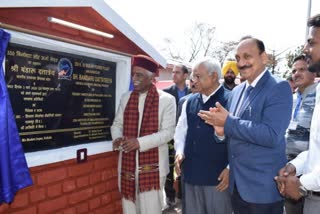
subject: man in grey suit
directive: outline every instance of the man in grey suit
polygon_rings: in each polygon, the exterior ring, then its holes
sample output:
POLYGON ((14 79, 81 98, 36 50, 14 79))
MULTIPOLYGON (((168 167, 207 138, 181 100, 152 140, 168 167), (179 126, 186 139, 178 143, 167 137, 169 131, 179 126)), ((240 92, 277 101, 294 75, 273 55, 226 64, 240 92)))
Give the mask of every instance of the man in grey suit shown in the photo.
POLYGON ((291 113, 288 109, 292 108, 292 95, 290 87, 287 81, 283 81, 271 75, 266 66, 268 59, 263 42, 257 38, 247 37, 241 40, 236 49, 236 55, 237 65, 241 74, 246 80, 237 87, 233 89, 229 102, 229 112, 218 103, 216 108, 213 108, 206 112, 200 112, 199 115, 209 123, 215 127, 216 135, 220 136, 223 135, 227 138, 228 145, 230 172, 230 178, 229 189, 232 195, 232 205, 235 214, 279 214, 283 213, 283 199, 277 190, 277 186, 273 179, 282 165, 286 163, 285 146, 285 132, 289 124, 291 113))

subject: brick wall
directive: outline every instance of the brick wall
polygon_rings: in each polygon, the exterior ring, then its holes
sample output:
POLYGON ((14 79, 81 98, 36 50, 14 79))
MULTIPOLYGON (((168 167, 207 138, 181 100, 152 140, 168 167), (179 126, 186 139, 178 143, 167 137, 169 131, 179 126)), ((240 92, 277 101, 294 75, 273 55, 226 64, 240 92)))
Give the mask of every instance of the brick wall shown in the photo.
POLYGON ((47 213, 70 214, 78 213, 109 214, 113 214, 122 213, 120 195, 118 191, 117 174, 117 167, 118 155, 114 151, 97 155, 88 156, 88 161, 84 163, 78 164, 75 159, 51 164, 32 168, 30 169, 34 185, 19 191, 11 205, 5 204, 0 205, 0 214, 6 214, 12 213, 17 214, 34 214, 47 213))

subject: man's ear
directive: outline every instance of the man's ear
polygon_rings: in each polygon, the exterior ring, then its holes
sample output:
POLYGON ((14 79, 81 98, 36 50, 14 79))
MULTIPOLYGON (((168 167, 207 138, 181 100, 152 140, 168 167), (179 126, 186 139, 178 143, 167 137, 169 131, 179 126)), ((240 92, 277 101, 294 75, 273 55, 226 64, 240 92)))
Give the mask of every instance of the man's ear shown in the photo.
POLYGON ((267 54, 265 51, 261 54, 262 56, 262 61, 264 65, 267 65, 269 61, 269 59, 267 54))

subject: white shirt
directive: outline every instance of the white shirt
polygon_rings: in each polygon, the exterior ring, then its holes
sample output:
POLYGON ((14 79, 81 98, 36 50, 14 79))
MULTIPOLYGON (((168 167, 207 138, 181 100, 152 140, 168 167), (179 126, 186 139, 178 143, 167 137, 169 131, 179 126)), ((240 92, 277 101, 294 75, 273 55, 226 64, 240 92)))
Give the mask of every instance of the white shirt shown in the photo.
POLYGON ((250 85, 249 83, 246 79, 245 85, 246 84, 240 99, 240 101, 237 107, 235 115, 238 115, 240 107, 241 106, 243 101, 244 95, 248 87, 250 86, 254 88, 262 77, 267 71, 267 69, 265 69, 261 74, 260 73, 250 85))
POLYGON ((318 84, 316 98, 316 102, 314 110, 310 129, 310 133, 309 150, 301 153, 293 160, 290 163, 296 167, 296 174, 301 175, 300 180, 301 184, 308 190, 320 192, 320 84, 318 84))
MULTIPOLYGON (((176 155, 181 154, 179 155, 184 155, 184 151, 186 138, 188 127, 187 119, 186 108, 187 100, 183 103, 181 114, 179 118, 178 123, 175 130, 174 139, 174 146, 176 153, 176 155)), ((206 103, 210 98, 212 96, 223 86, 221 84, 219 87, 208 96, 201 94, 202 95, 203 103, 206 103)))

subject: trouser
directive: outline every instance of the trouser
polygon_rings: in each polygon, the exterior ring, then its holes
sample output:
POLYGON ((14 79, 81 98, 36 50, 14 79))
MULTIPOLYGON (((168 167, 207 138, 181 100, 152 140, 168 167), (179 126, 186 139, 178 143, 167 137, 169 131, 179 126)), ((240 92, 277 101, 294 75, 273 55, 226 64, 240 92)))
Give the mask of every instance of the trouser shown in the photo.
POLYGON ((216 186, 201 186, 189 184, 186 182, 184 182, 184 187, 185 192, 184 196, 185 200, 185 207, 184 214, 232 214, 232 208, 230 198, 230 194, 227 190, 220 192, 216 190, 216 186))
POLYGON ((320 212, 320 196, 311 196, 313 195, 306 197, 304 203, 303 213, 306 214, 319 214, 320 212))
POLYGON ((169 167, 170 171, 168 175, 167 176, 165 184, 165 189, 166 197, 170 200, 174 200, 175 198, 174 180, 174 166, 175 156, 174 145, 173 147, 174 141, 172 140, 168 143, 169 149, 169 167))
POLYGON ((122 198, 122 202, 123 214, 161 214, 164 206, 163 201, 163 193, 164 185, 166 177, 161 177, 160 180, 160 190, 154 190, 146 192, 136 194, 136 200, 135 202, 122 198))
POLYGON ((303 214, 303 206, 304 200, 302 197, 301 199, 297 201, 290 199, 285 199, 285 208, 286 214, 303 214))

